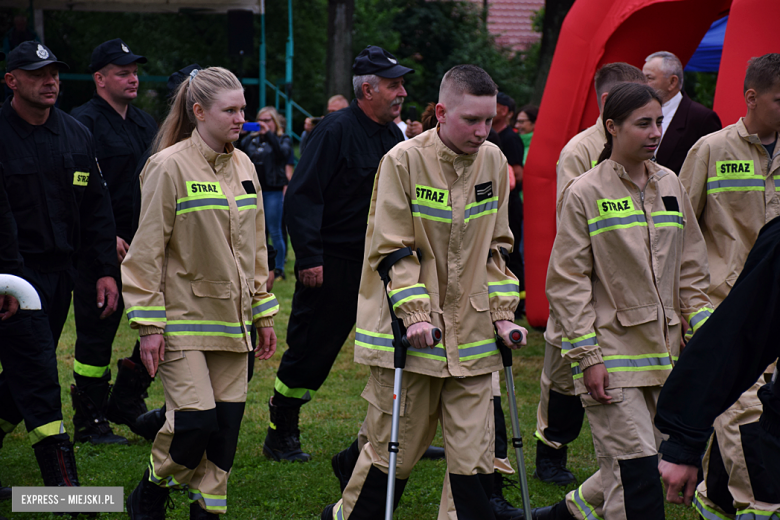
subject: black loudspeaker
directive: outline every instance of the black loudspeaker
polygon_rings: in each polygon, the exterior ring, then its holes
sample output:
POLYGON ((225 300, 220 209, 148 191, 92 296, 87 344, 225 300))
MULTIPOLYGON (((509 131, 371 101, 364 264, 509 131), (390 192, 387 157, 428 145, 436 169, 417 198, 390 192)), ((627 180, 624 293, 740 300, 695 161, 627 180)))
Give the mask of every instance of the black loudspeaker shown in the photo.
POLYGON ((227 13, 228 27, 228 52, 230 56, 246 56, 252 54, 253 50, 254 35, 253 12, 246 10, 229 10, 227 13))

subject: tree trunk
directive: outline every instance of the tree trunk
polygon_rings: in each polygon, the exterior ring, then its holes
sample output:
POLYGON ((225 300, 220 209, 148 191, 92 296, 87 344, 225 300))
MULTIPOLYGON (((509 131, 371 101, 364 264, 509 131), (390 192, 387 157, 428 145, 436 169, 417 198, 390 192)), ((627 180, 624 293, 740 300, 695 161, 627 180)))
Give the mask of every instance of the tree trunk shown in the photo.
POLYGON ((542 95, 546 84, 546 80, 550 69, 560 31, 566 15, 572 6, 575 0, 546 0, 542 32, 542 36, 539 60, 539 67, 534 89, 533 103, 537 105, 541 102, 542 95))
POLYGON ((327 59, 326 92, 326 98, 340 94, 351 100, 352 87, 351 82, 352 73, 351 69, 352 61, 352 32, 353 28, 354 0, 328 0, 328 36, 327 59))

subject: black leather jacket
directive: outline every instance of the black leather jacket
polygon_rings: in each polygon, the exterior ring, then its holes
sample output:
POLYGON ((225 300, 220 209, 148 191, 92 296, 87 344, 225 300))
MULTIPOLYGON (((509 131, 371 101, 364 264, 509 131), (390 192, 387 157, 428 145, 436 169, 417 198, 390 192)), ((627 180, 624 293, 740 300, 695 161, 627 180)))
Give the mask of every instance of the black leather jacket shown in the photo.
POLYGON ((263 135, 257 134, 249 134, 240 142, 240 147, 250 158, 255 166, 259 182, 264 191, 280 191, 288 182, 285 171, 287 160, 292 150, 292 142, 288 135, 277 136, 272 131, 263 135))

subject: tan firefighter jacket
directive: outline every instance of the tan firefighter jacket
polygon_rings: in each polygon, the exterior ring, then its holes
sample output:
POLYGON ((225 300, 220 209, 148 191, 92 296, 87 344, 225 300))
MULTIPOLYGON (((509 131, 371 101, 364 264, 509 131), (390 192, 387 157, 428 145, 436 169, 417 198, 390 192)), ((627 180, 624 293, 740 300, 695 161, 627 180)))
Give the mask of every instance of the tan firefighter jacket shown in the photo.
POLYGON ((559 206, 559 226, 548 269, 546 291, 554 316, 563 328, 562 356, 571 362, 576 393, 586 392, 581 371, 603 361, 608 371, 610 388, 662 385, 667 377, 679 352, 681 329, 679 314, 685 315, 695 332, 713 312, 705 291, 709 283, 705 245, 686 192, 674 172, 649 161, 645 162, 651 177, 642 193, 630 179, 622 166, 610 159, 570 183, 559 206))
POLYGON ((191 137, 152 156, 141 173, 142 201, 139 229, 121 266, 124 302, 131 327, 140 329, 141 336, 164 332, 167 350, 216 350, 241 352, 251 350, 250 326, 271 327, 279 305, 274 295, 266 292, 265 285, 268 274, 262 199, 254 165, 246 155, 229 145, 230 153, 218 154, 206 145, 195 129, 191 137))
POLYGON ((511 250, 514 242, 506 220, 509 186, 506 160, 497 146, 486 142, 475 155, 457 155, 439 139, 438 129, 432 129, 393 148, 380 162, 372 196, 358 304, 355 361, 362 364, 393 368, 392 335, 388 300, 377 270, 379 264, 387 255, 407 246, 422 251, 422 262, 412 255, 398 261, 391 270, 389 292, 396 314, 406 327, 426 320, 443 331, 443 341, 433 349, 409 349, 405 370, 436 377, 473 376, 498 371, 502 366, 495 341, 493 322, 512 319, 519 300, 519 285, 516 277, 507 268, 499 249, 511 250))
POLYGON ((680 173, 680 179, 688 192, 707 246, 710 274, 709 295, 715 305, 720 304, 730 291, 739 275, 761 229, 767 222, 780 215, 780 158, 780 147, 776 147, 774 157, 770 158, 757 136, 749 134, 741 118, 738 122, 700 139, 690 150, 680 173))

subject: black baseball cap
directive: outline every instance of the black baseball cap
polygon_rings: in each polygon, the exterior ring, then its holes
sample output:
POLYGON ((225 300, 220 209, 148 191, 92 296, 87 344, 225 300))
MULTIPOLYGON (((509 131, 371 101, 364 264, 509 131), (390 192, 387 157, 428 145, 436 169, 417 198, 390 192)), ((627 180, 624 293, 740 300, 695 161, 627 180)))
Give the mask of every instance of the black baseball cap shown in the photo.
POLYGON ((497 93, 497 103, 504 106, 508 107, 512 111, 514 111, 516 107, 516 104, 513 98, 506 94, 501 92, 497 93))
POLYGON ((30 71, 39 69, 51 64, 56 64, 62 70, 69 70, 69 66, 65 63, 57 60, 56 56, 44 45, 35 41, 27 41, 22 43, 9 52, 6 63, 6 71, 9 72, 18 69, 30 71))
POLYGON ((121 39, 117 38, 103 43, 94 49, 89 67, 92 72, 97 72, 109 64, 126 65, 133 63, 147 63, 147 58, 143 56, 132 53, 127 45, 121 39))
POLYGON ((374 75, 385 78, 397 78, 407 74, 416 72, 413 69, 399 65, 395 57, 387 51, 377 46, 373 46, 369 45, 356 57, 352 67, 354 76, 370 75, 374 75))
POLYGON ((193 70, 202 70, 201 66, 195 63, 181 69, 170 75, 167 82, 168 96, 172 97, 179 85, 186 79, 188 79, 193 70))

